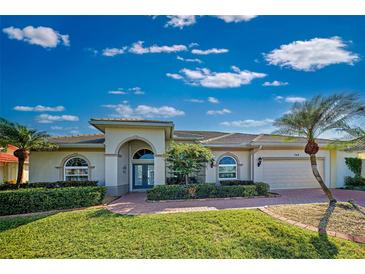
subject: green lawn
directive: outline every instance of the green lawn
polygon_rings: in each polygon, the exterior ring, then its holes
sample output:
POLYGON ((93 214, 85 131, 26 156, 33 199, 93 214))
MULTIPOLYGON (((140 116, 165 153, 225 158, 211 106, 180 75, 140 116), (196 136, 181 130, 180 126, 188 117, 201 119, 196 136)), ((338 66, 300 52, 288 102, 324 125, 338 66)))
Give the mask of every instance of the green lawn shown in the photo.
POLYGON ((114 214, 102 209, 89 209, 78 211, 58 213, 53 215, 33 217, 5 218, 0 219, 0 258, 365 258, 365 245, 358 244, 333 238, 327 239, 318 237, 316 233, 308 231, 277 221, 257 210, 233 210, 135 216, 123 216, 114 214))

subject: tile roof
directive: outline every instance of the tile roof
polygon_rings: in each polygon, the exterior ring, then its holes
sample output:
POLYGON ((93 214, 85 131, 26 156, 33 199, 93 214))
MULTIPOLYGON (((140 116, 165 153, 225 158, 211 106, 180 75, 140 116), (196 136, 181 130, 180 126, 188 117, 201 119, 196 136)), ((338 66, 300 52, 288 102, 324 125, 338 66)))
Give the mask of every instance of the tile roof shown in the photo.
POLYGON ((84 134, 86 135, 66 136, 53 136, 49 138, 49 141, 53 142, 57 144, 103 144, 105 140, 104 134, 84 134))
POLYGON ((181 138, 196 138, 201 140, 205 140, 216 137, 226 135, 227 133, 215 131, 201 131, 183 130, 175 130, 174 133, 174 137, 181 138))

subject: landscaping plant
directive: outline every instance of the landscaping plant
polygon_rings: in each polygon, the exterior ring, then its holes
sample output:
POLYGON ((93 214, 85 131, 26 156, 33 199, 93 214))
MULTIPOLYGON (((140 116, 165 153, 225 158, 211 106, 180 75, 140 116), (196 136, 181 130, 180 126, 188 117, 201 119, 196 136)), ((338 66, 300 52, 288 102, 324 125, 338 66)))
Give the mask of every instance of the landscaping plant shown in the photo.
POLYGON ((180 177, 184 178, 185 184, 189 184, 189 175, 199 172, 209 162, 213 162, 213 155, 211 151, 200 144, 172 143, 165 155, 168 166, 174 176, 180 177))
POLYGON ((25 126, 16 123, 12 123, 3 118, 0 118, 0 147, 5 147, 10 144, 17 147, 13 154, 18 160, 18 169, 17 174, 16 187, 19 188, 22 180, 24 163, 28 156, 28 152, 32 150, 54 150, 57 146, 46 139, 50 136, 44 132, 41 132, 34 129, 30 129, 25 126))
POLYGON ((316 140, 320 135, 331 130, 341 130, 354 118, 365 114, 365 105, 359 99, 359 95, 351 93, 352 94, 337 94, 329 96, 317 96, 307 101, 294 104, 289 112, 285 114, 274 122, 274 126, 278 127, 277 134, 283 134, 293 136, 299 136, 307 139, 307 143, 304 150, 310 157, 310 161, 313 174, 324 192, 330 201, 330 205, 337 203, 331 191, 325 184, 318 170, 316 154, 319 150, 319 146, 316 140))

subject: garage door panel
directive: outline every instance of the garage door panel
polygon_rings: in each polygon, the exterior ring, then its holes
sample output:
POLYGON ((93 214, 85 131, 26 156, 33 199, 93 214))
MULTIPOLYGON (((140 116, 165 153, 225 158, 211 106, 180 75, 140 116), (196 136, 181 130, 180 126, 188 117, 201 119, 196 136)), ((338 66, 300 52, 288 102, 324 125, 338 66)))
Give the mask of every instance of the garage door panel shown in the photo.
MULTIPOLYGON (((275 159, 277 160, 264 160, 262 167, 263 167, 263 176, 264 182, 269 183, 272 189, 284 189, 307 188, 318 188, 319 185, 312 173, 311 166, 309 160, 302 160, 292 159, 281 160, 275 159)), ((318 160, 318 168, 321 175, 323 176, 324 164, 324 160, 318 160)))

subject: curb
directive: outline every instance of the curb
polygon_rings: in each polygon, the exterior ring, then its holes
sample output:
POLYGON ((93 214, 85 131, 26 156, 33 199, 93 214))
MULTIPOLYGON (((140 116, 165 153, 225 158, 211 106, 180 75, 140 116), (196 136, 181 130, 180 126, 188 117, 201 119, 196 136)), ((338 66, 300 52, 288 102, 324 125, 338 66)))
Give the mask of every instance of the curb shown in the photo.
MULTIPOLYGON (((315 232, 319 232, 318 228, 310 225, 288 219, 269 210, 267 206, 259 208, 259 210, 274 218, 282 221, 295 226, 315 232)), ((327 235, 338 238, 358 243, 365 244, 365 237, 359 236, 355 236, 348 234, 339 232, 331 231, 327 231, 327 235)))

